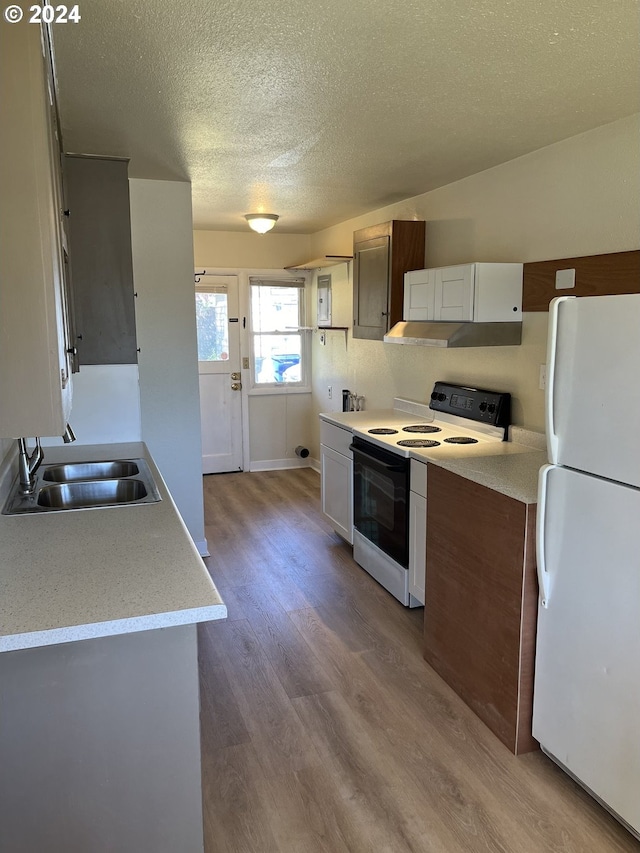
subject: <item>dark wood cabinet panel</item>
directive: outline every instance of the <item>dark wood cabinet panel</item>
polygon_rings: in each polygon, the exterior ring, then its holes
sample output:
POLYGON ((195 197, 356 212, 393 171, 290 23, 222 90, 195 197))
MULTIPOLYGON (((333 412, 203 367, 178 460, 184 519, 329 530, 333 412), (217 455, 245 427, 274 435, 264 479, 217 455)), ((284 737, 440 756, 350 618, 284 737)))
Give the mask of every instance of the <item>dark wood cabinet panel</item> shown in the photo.
POLYGON ((531 734, 537 595, 535 555, 535 505, 527 505, 433 465, 428 466, 426 591, 424 657, 511 751, 517 754, 533 750, 538 746, 531 734))
POLYGON ((64 160, 65 193, 69 212, 69 249, 78 356, 79 364, 104 364, 137 363, 137 356, 127 161, 99 158, 66 156, 64 160))
POLYGON ((391 326, 402 319, 403 301, 404 273, 410 270, 424 268, 425 259, 425 222, 394 220, 354 232, 354 318, 353 337, 380 341, 391 326))
POLYGON ((523 267, 523 312, 548 311, 550 302, 554 297, 562 295, 579 296, 592 296, 623 293, 621 294, 640 292, 640 250, 537 262, 525 263, 523 267), (575 269, 575 287, 568 290, 556 290, 555 285, 555 273, 564 269, 575 269))

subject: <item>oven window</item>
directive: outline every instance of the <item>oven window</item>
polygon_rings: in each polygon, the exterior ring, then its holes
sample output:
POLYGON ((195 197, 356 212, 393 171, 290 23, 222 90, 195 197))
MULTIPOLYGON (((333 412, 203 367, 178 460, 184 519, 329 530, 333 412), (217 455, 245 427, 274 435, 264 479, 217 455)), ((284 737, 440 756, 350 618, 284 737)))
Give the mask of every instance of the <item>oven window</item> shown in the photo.
MULTIPOLYGON (((408 567, 408 506, 409 484, 409 460, 386 453, 380 454, 374 446, 370 456, 367 450, 357 449, 353 444, 354 473, 354 526, 363 536, 404 567, 408 567), (375 458, 376 453, 383 458, 375 458)), ((363 442, 366 448, 372 446, 363 442)))
POLYGON ((364 516, 369 517, 371 525, 380 526, 389 531, 393 531, 395 520, 395 512, 394 508, 395 494, 393 483, 389 478, 382 475, 371 469, 365 467, 362 472, 363 506, 364 516))

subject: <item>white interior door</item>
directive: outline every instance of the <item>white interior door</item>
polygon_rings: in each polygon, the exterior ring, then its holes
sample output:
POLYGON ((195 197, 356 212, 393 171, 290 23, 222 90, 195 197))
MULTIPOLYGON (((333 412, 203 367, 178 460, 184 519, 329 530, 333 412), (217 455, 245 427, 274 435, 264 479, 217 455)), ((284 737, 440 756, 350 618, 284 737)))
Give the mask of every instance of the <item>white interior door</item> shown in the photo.
POLYGON ((240 351, 240 332, 237 276, 199 275, 196 287, 196 301, 203 470, 204 474, 236 471, 242 469, 242 425, 240 351))

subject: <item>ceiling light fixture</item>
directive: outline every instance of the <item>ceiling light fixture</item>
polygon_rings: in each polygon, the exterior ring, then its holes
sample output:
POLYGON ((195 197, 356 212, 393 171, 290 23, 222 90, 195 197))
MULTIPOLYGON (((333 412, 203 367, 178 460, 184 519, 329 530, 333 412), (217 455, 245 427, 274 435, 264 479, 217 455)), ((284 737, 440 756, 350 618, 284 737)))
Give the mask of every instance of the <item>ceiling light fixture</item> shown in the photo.
POLYGON ((255 214, 248 214, 244 217, 251 228, 256 232, 260 234, 263 234, 271 230, 275 225, 279 218, 279 216, 274 214, 267 214, 257 213, 255 214))

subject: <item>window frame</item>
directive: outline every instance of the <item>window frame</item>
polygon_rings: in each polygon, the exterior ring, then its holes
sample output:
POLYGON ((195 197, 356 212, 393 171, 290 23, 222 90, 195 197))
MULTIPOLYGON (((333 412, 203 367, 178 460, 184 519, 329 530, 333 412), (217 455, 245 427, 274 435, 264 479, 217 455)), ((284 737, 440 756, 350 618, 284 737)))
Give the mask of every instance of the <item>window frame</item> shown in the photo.
POLYGON ((250 371, 249 394, 260 395, 298 393, 311 393, 311 364, 310 327, 306 325, 307 305, 307 283, 305 278, 284 279, 250 275, 248 297, 248 328, 250 363, 250 371), (293 382, 258 382, 256 376, 256 339, 260 336, 281 336, 288 334, 300 334, 300 380, 293 382), (253 287, 278 287, 295 288, 298 292, 298 325, 295 329, 289 328, 270 331, 256 331, 253 311, 253 287))

